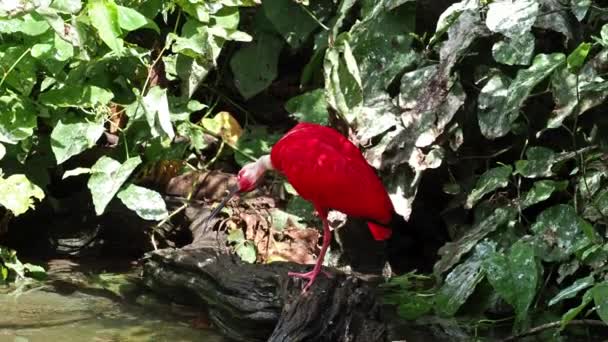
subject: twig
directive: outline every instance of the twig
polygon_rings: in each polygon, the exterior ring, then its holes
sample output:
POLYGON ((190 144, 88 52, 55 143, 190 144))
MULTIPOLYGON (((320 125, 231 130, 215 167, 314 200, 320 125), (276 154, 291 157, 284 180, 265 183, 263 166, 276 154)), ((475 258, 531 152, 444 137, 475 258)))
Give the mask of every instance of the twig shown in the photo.
MULTIPOLYGON (((502 340, 502 342, 516 341, 524 337, 535 335, 546 330, 560 327, 562 323, 561 321, 556 321, 537 326, 525 332, 515 335, 509 337, 502 340)), ((570 321, 567 325, 580 325, 589 326, 608 327, 603 321, 600 320, 582 319, 580 320, 574 320, 570 321)))
POLYGON ((31 48, 29 48, 23 52, 19 57, 9 68, 4 74, 1 80, 0 81, 0 89, 8 76, 19 63, 31 50, 31 48))

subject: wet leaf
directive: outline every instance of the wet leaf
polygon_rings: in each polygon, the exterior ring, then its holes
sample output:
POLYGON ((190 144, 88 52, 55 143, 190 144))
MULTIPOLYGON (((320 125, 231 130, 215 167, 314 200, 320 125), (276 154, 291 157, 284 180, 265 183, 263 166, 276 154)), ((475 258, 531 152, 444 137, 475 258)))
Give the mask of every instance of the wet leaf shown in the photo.
POLYGON ((568 184, 568 181, 541 180, 534 183, 533 187, 528 192, 524 194, 521 204, 522 209, 526 208, 549 199, 552 194, 557 191, 561 191, 565 190, 568 184))
POLYGON ((51 134, 51 147, 58 165, 72 157, 72 156, 77 155, 89 148, 93 147, 104 131, 104 126, 98 123, 90 122, 66 123, 65 125, 62 121, 58 121, 51 134))
POLYGON ((479 241, 498 228, 511 223, 517 217, 517 210, 513 207, 502 207, 496 209, 489 215, 482 220, 478 222, 460 238, 453 242, 448 242, 439 249, 438 253, 441 258, 434 266, 434 274, 440 275, 449 269, 458 262, 462 256, 470 251, 479 241))
POLYGON ((527 69, 518 71, 516 78, 511 82, 508 77, 500 75, 494 75, 482 89, 479 97, 478 110, 478 120, 481 131, 484 136, 489 139, 495 139, 504 136, 511 130, 511 126, 519 116, 520 110, 526 99, 534 87, 548 76, 561 64, 565 61, 565 56, 560 53, 555 53, 550 55, 540 54, 535 57, 531 66, 527 69))
POLYGON ((512 245, 508 254, 496 253, 484 260, 483 265, 488 280, 501 297, 514 307, 516 315, 516 321, 520 324, 524 321, 527 316, 529 307, 535 297, 540 275, 540 271, 535 256, 534 248, 530 243, 520 240, 512 245))
POLYGON ((137 215, 146 220, 153 220, 158 221, 167 217, 168 213, 165 202, 162 197, 158 192, 132 184, 130 184, 118 192, 117 196, 129 209, 137 213, 137 215))
POLYGON ((529 32, 525 33, 525 34, 511 38, 506 38, 494 44, 492 48, 492 53, 494 58, 497 62, 509 65, 529 65, 534 51, 534 36, 529 32))
POLYGON ((491 31, 502 34, 508 37, 517 37, 529 32, 536 19, 539 12, 539 3, 535 0, 521 0, 517 1, 494 1, 489 3, 486 18, 486 25, 491 31))
POLYGON ((590 287, 594 285, 595 280, 592 274, 584 278, 580 278, 573 282, 573 284, 567 287, 562 290, 549 301, 548 305, 551 306, 557 303, 566 299, 574 298, 579 292, 590 287))
POLYGON ((477 244, 471 256, 462 263, 456 266, 445 278, 444 283, 436 295, 435 302, 435 312, 444 316, 453 316, 474 291, 478 283, 483 279, 484 275, 482 268, 482 261, 494 253, 496 246, 495 242, 483 241, 477 244))
POLYGON ((99 216, 104 212, 106 207, 128 178, 133 171, 141 162, 141 157, 133 157, 126 160, 123 164, 113 159, 106 156, 101 156, 91 168, 91 175, 88 182, 88 188, 90 189, 96 214, 99 216))
POLYGON ((531 227, 540 244, 539 249, 539 256, 546 261, 565 261, 572 254, 591 244, 591 238, 593 235, 593 228, 589 223, 577 216, 576 210, 572 206, 564 204, 560 204, 544 210, 538 216, 535 223, 531 227))
POLYGON ((0 204, 12 212, 14 216, 18 216, 26 212, 28 209, 33 208, 35 199, 42 200, 45 195, 42 189, 32 182, 23 174, 14 174, 6 178, 0 178, 0 204))
POLYGON ((316 89, 297 96, 290 99, 285 105, 285 109, 297 120, 301 122, 310 122, 327 125, 329 116, 327 109, 327 103, 325 99, 325 94, 323 89, 316 89))
POLYGON ((469 194, 465 204, 465 208, 470 209, 485 195, 498 189, 506 187, 510 176, 513 170, 511 166, 500 166, 495 168, 494 168, 487 171, 479 177, 474 189, 469 194))

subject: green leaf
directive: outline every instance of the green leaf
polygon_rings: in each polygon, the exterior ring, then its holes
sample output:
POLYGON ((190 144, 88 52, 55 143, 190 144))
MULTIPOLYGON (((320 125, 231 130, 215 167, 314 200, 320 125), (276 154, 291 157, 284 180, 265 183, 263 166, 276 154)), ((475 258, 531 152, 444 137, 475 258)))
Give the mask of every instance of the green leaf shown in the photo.
POLYGON ((95 209, 97 215, 102 215, 106 207, 128 178, 133 171, 141 162, 141 157, 133 157, 128 159, 122 164, 115 160, 106 156, 101 156, 91 168, 91 175, 88 183, 88 187, 91 192, 95 209))
POLYGON ((583 309, 589 305, 593 299, 593 287, 592 289, 587 290, 583 296, 580 305, 567 311, 562 317, 561 322, 561 327, 562 329, 571 321, 582 312, 583 309))
POLYGON ((62 179, 69 178, 67 177, 77 176, 83 174, 88 174, 92 171, 90 170, 92 169, 88 168, 77 167, 77 168, 70 170, 65 171, 62 177, 62 179))
POLYGON ((55 0, 51 3, 51 7, 61 12, 73 14, 77 14, 82 8, 82 1, 80 0, 55 0))
POLYGON ((234 54, 230 61, 230 66, 234 76, 235 84, 241 95, 247 100, 267 88, 277 76, 277 71, 278 59, 284 43, 276 35, 269 33, 259 32, 252 43, 247 44, 234 54))
POLYGON ((561 301, 568 299, 573 298, 581 291, 585 289, 594 285, 595 281, 593 274, 583 278, 580 278, 573 282, 573 284, 567 287, 562 290, 549 301, 548 306, 551 306, 561 301))
POLYGON ((323 89, 316 89, 289 99, 285 105, 285 109, 296 119, 301 122, 310 122, 327 125, 328 123, 329 114, 327 110, 327 103, 325 99, 325 94, 323 89))
MULTIPOLYGON (((4 45, 0 45, 0 71, 1 69, 0 78, 4 80, 4 85, 9 86, 22 95, 29 96, 37 81, 37 62, 28 51, 25 46, 8 47, 4 45)), ((0 95, 7 95, 4 90, 0 95)))
POLYGON ((540 271, 535 256, 534 248, 530 243, 523 240, 520 240, 511 247, 508 255, 496 253, 484 260, 483 265, 488 280, 499 295, 515 309, 517 323, 521 324, 527 316, 529 308, 535 296, 540 276, 540 271))
POLYGON ((566 189, 568 184, 568 181, 541 180, 534 183, 533 187, 528 192, 523 195, 523 199, 521 203, 521 208, 524 209, 529 207, 533 205, 544 201, 550 198, 553 193, 557 191, 562 191, 566 189))
POLYGON ((489 139, 495 139, 504 136, 511 130, 511 126, 518 117, 522 106, 530 93, 535 86, 548 76, 560 65, 564 62, 565 56, 560 53, 548 54, 550 55, 540 54, 535 57, 531 66, 527 69, 518 71, 516 78, 511 82, 508 77, 499 74, 492 77, 482 89, 478 101, 478 120, 481 131, 484 136, 489 139))
POLYGON ((164 89, 159 86, 155 86, 149 90, 145 97, 141 98, 127 106, 126 111, 127 115, 134 119, 138 118, 144 114, 149 126, 152 137, 156 137, 160 136, 159 130, 164 132, 171 140, 175 135, 173 127, 167 94, 167 89, 164 89))
POLYGON ((577 216, 576 210, 572 206, 564 204, 560 204, 544 210, 538 216, 536 222, 530 227, 539 242, 539 256, 546 261, 565 261, 574 253, 590 245, 593 229, 589 223, 577 216))
MULTIPOLYGON (((312 31, 318 28, 319 24, 304 10, 303 6, 294 1, 286 0, 266 0, 262 2, 262 10, 274 27, 283 37, 288 44, 294 49, 299 48, 306 40, 312 31)), ((331 13, 333 5, 330 1, 325 0, 321 1, 313 1, 307 9, 321 21, 331 13)))
POLYGON ((592 289, 593 298, 595 306, 596 311, 599 317, 606 323, 608 323, 608 282, 603 282, 595 285, 592 289))
POLYGON ((113 0, 89 0, 87 8, 87 14, 92 25, 96 29, 99 36, 108 47, 116 53, 120 55, 123 49, 123 41, 120 37, 121 33, 119 17, 119 8, 113 0))
POLYGON ((517 216, 517 210, 513 207, 502 207, 496 209, 488 216, 478 222, 459 239, 452 242, 448 242, 439 249, 440 260, 434 266, 434 273, 438 276, 442 274, 458 262, 462 256, 470 251, 478 242, 497 229, 506 225, 511 225, 517 216))
POLYGON ((33 135, 33 130, 37 125, 37 110, 28 98, 22 97, 8 91, 6 95, 0 96, 0 142, 11 144, 15 144, 33 135))
POLYGON ((468 196, 465 204, 465 208, 470 209, 485 195, 497 189, 506 187, 510 176, 513 170, 511 166, 500 166, 495 168, 494 168, 487 171, 479 177, 475 186, 468 196))
POLYGON ((433 307, 433 298, 430 296, 421 296, 415 293, 408 292, 403 297, 402 295, 397 308, 397 314, 404 319, 409 320, 414 320, 424 315, 429 312, 433 307))
POLYGON ((140 28, 147 27, 152 29, 158 33, 160 33, 160 30, 156 23, 146 17, 134 9, 127 7, 121 6, 117 6, 118 12, 118 18, 119 26, 123 29, 127 31, 132 31, 136 30, 140 28))
POLYGON ((473 292, 479 282, 483 279, 484 275, 482 268, 482 262, 487 258, 494 253, 496 247, 495 243, 488 241, 482 241, 477 244, 471 257, 454 268, 446 277, 444 283, 436 295, 435 302, 435 311, 442 316, 453 316, 473 292))
POLYGON ((132 184, 130 184, 119 192, 118 192, 117 197, 131 210, 137 213, 137 215, 146 220, 153 220, 158 221, 167 217, 168 213, 165 202, 162 197, 158 192, 132 184))
POLYGON ((255 262, 257 258, 257 252, 254 244, 248 241, 244 241, 236 246, 235 249, 236 254, 244 261, 248 263, 255 263, 255 262))
POLYGON ((46 279, 47 275, 47 274, 45 270, 42 266, 36 265, 30 263, 26 263, 23 265, 25 270, 25 275, 28 277, 40 280, 42 280, 46 279))
POLYGON ((535 38, 530 32, 525 33, 525 34, 511 38, 506 38, 494 44, 492 48, 492 53, 495 60, 500 63, 508 65, 529 65, 533 55, 535 38))
POLYGON ((534 146, 527 149, 526 154, 527 160, 520 160, 516 162, 516 173, 528 178, 548 177, 553 174, 552 169, 556 162, 556 155, 554 151, 548 148, 540 146, 534 146))
POLYGON ((363 93, 366 97, 373 98, 380 92, 384 92, 398 75, 406 68, 414 64, 419 56, 411 46, 413 39, 411 34, 415 31, 416 5, 412 2, 401 5, 393 2, 389 7, 382 1, 377 1, 369 14, 351 28, 349 41, 362 83, 363 93))
POLYGON ((593 221, 597 221, 604 218, 608 213, 608 189, 602 189, 589 201, 584 205, 582 216, 586 219, 593 221))
POLYGON ((591 43, 582 42, 572 53, 570 53, 567 58, 567 63, 568 69, 572 72, 578 72, 583 65, 585 61, 592 46, 591 43))
POLYGON ((102 124, 88 122, 70 123, 64 124, 60 119, 54 128, 51 134, 51 147, 56 159, 58 165, 67 160, 71 157, 79 154, 89 148, 94 147, 99 137, 104 133, 104 128, 102 124))
POLYGON ((250 126, 239 139, 237 144, 238 150, 235 150, 234 158, 237 163, 241 166, 253 161, 243 154, 243 152, 256 159, 265 154, 269 154, 273 145, 280 138, 280 134, 269 134, 265 126, 250 126))
POLYGON ((14 174, 5 179, 0 177, 0 204, 12 212, 16 217, 26 212, 28 209, 33 208, 35 199, 42 200, 44 197, 44 192, 38 186, 34 184, 23 174, 14 174))
POLYGON ((97 105, 106 105, 115 95, 109 90, 92 85, 73 85, 65 85, 60 88, 55 88, 41 94, 40 97, 40 101, 45 105, 57 107, 93 107, 97 105))
POLYGON ((231 243, 234 243, 239 244, 245 241, 244 232, 240 229, 234 229, 229 232, 229 233, 227 237, 227 241, 231 243))
POLYGON ((272 227, 277 231, 282 231, 286 228, 290 226, 300 228, 307 228, 304 224, 300 223, 301 217, 288 213, 277 208, 274 208, 270 211, 272 219, 272 227))
POLYGON ((539 3, 535 0, 520 0, 516 1, 494 1, 489 3, 486 18, 486 25, 491 31, 502 34, 508 37, 517 37, 529 32, 537 17, 540 8, 539 3))

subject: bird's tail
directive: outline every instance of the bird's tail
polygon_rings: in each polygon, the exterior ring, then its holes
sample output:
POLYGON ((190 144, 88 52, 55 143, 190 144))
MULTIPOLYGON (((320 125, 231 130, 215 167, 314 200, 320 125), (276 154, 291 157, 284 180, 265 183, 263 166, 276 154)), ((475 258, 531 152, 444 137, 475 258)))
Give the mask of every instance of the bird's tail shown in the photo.
POLYGON ((378 241, 381 241, 386 240, 390 238, 392 234, 392 229, 383 225, 369 221, 367 224, 374 239, 378 241))

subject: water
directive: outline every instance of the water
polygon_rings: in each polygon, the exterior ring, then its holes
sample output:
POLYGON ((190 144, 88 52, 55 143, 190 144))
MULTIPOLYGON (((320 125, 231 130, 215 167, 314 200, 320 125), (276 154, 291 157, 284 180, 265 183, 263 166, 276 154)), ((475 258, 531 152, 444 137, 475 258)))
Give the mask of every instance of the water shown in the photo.
MULTIPOLYGON (((69 342, 90 341, 94 342, 145 341, 202 341, 217 342, 224 341, 217 333, 207 327, 206 319, 194 311, 170 304, 164 304, 154 300, 150 295, 144 296, 140 294, 135 300, 124 300, 118 292, 113 292, 112 288, 129 288, 123 278, 116 276, 103 278, 103 288, 94 282, 84 282, 85 275, 72 272, 55 272, 51 269, 51 277, 44 283, 38 283, 20 293, 13 288, 10 294, 0 294, 0 342, 50 342, 54 341, 69 342), (121 279, 113 284, 110 279, 121 279), (70 279, 64 278, 69 275, 70 279)), ((99 283, 99 274, 92 276, 88 274, 89 280, 94 279, 99 283)))

